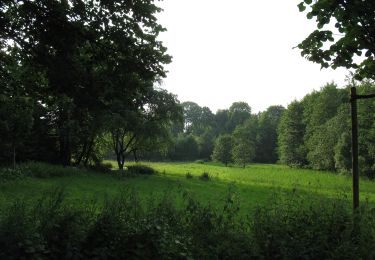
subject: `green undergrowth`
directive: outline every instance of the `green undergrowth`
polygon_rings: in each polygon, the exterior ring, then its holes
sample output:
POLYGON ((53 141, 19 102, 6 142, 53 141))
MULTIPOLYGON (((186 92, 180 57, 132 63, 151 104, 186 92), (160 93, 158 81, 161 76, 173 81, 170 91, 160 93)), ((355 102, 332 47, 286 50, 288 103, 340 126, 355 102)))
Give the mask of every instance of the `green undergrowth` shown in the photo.
POLYGON ((297 192, 291 192, 284 196, 275 195, 265 205, 255 207, 255 210, 246 215, 240 214, 240 205, 238 189, 233 183, 221 195, 221 204, 204 204, 188 191, 181 189, 177 192, 166 191, 158 198, 151 196, 145 199, 132 187, 123 187, 119 193, 99 204, 94 199, 89 203, 72 204, 66 199, 69 195, 65 188, 56 188, 45 192, 30 204, 18 199, 0 211, 0 259, 192 259, 353 259, 371 259, 375 257, 375 217, 372 211, 364 207, 353 216, 345 199, 332 200, 312 198, 308 199, 297 192))
MULTIPOLYGON (((112 164, 113 171, 99 171, 80 169, 72 167, 63 167, 33 162, 18 167, 27 170, 16 170, 16 176, 0 182, 0 206, 7 205, 17 199, 29 201, 35 200, 38 196, 47 190, 57 186, 64 187, 68 193, 66 200, 79 204, 83 199, 88 201, 95 198, 99 203, 103 203, 105 197, 115 197, 124 186, 129 186, 138 191, 141 197, 154 196, 158 199, 165 190, 176 193, 181 189, 191 192, 203 203, 222 203, 220 197, 227 187, 233 183, 236 185, 241 203, 241 213, 252 211, 255 207, 263 205, 276 193, 281 195, 297 189, 300 193, 319 198, 323 197, 334 199, 338 197, 344 198, 351 202, 351 180, 348 176, 338 175, 332 173, 309 170, 294 169, 280 165, 249 165, 245 168, 228 167, 215 163, 155 163, 127 164, 127 168, 124 172, 116 170, 115 163, 107 161, 106 165, 112 164), (136 169, 143 169, 146 174, 138 174, 136 169)), ((360 185, 360 196, 362 203, 374 204, 375 194, 375 183, 361 178, 360 185)))

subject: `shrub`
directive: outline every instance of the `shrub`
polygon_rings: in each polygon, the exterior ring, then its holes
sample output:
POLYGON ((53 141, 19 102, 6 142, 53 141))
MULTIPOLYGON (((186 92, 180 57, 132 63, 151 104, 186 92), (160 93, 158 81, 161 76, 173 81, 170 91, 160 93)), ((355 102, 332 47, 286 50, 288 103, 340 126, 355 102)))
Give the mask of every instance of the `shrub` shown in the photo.
POLYGON ((3 183, 9 181, 20 179, 22 179, 25 175, 21 168, 18 167, 14 169, 12 168, 0 168, 0 183, 3 183))
POLYGON ((148 175, 152 175, 157 173, 157 171, 151 167, 145 165, 137 164, 135 165, 133 165, 127 166, 127 173, 134 174, 148 175))
POLYGON ((186 178, 188 179, 192 179, 193 177, 193 175, 189 172, 188 171, 185 175, 186 178))
POLYGON ((20 167, 24 173, 28 176, 40 178, 58 177, 69 176, 73 176, 85 173, 85 170, 76 168, 74 167, 63 167, 59 165, 55 165, 39 162, 29 162, 21 165, 20 166, 20 167))
POLYGON ((375 213, 363 207, 355 216, 355 224, 353 220, 353 215, 347 202, 343 200, 304 200, 293 195, 284 200, 275 201, 257 209, 247 218, 242 219, 239 213, 239 200, 233 183, 224 197, 223 203, 212 205, 206 205, 193 198, 187 191, 177 193, 183 198, 176 197, 174 192, 168 191, 159 199, 152 198, 145 203, 133 189, 125 189, 115 196, 107 199, 102 205, 88 204, 75 204, 71 206, 65 202, 65 193, 63 189, 56 189, 46 194, 38 201, 29 203, 18 201, 0 211, 0 259, 175 259, 375 259, 375 213))
POLYGON ((205 161, 203 160, 196 160, 195 163, 200 164, 205 164, 205 161))
POLYGON ((358 224, 353 223, 353 215, 347 201, 341 200, 316 199, 312 198, 308 199, 299 197, 288 197, 288 200, 275 202, 266 207, 259 207, 254 214, 252 226, 253 238, 258 254, 264 256, 273 258, 294 259, 357 259, 361 258, 374 259, 375 255, 375 237, 374 226, 375 228, 374 214, 366 210, 359 214, 360 216, 355 220, 358 224))
POLYGON ((209 181, 211 178, 210 174, 207 172, 203 172, 199 177, 199 179, 205 181, 209 181))
POLYGON ((103 172, 107 173, 111 172, 112 168, 113 167, 111 163, 97 163, 89 167, 92 170, 98 172, 103 172))

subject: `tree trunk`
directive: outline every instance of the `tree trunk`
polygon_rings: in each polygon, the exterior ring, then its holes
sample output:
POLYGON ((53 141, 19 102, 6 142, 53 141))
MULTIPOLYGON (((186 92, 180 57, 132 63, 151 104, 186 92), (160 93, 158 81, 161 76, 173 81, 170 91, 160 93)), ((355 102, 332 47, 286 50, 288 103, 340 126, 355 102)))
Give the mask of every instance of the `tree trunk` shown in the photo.
POLYGON ((119 170, 123 170, 124 166, 125 158, 124 159, 124 154, 123 154, 120 152, 116 151, 116 157, 118 165, 119 170))
POLYGON ((138 162, 138 158, 136 152, 136 150, 133 150, 133 153, 135 162, 138 162))
POLYGON ((84 166, 86 167, 88 163, 88 161, 90 157, 94 143, 94 138, 91 138, 90 143, 87 149, 86 156, 84 162, 84 166))
POLYGON ((64 166, 69 166, 71 162, 71 153, 70 140, 69 134, 63 133, 59 134, 61 135, 59 139, 60 147, 60 163, 64 166))
POLYGON ((13 168, 15 171, 16 165, 16 146, 13 142, 12 148, 13 152, 12 150, 13 155, 12 158, 13 156, 12 160, 13 164, 13 168))
POLYGON ((87 141, 85 141, 81 152, 75 164, 77 166, 79 166, 86 152, 87 146, 87 141))

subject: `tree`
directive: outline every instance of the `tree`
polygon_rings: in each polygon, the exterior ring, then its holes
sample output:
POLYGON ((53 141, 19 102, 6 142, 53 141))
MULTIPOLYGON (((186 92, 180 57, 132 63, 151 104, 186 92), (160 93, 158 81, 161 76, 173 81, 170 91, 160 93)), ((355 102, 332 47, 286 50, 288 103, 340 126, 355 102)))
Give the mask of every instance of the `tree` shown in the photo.
POLYGON ((12 162, 14 169, 16 166, 16 157, 17 149, 21 146, 28 136, 33 123, 32 110, 33 108, 32 103, 29 98, 23 97, 14 97, 8 98, 0 94, 0 126, 1 146, 9 146, 9 154, 12 154, 12 162))
POLYGON ((213 161, 218 161, 224 163, 226 167, 230 161, 231 163, 232 159, 232 152, 231 154, 232 148, 232 137, 227 134, 219 136, 216 140, 212 156, 213 161))
POLYGON ((183 161, 189 161, 197 159, 199 155, 198 147, 198 143, 193 135, 188 135, 180 134, 175 141, 174 147, 169 151, 169 156, 172 160, 183 161))
POLYGON ((280 161, 290 166, 302 166, 307 164, 306 157, 306 148, 304 144, 305 126, 303 119, 303 107, 301 103, 297 101, 293 101, 290 105, 289 103, 287 110, 283 114, 278 129, 278 142, 280 161))
POLYGON ((311 94, 306 96, 302 101, 304 112, 304 120, 306 131, 304 135, 304 139, 307 155, 308 163, 312 168, 322 170, 335 170, 334 153, 334 148, 338 140, 344 129, 348 127, 347 121, 349 112, 345 103, 349 100, 345 90, 339 89, 337 87, 333 82, 325 85, 320 91, 316 91, 311 94))
POLYGON ((255 116, 253 116, 249 119, 242 125, 237 126, 232 135, 233 139, 233 146, 232 153, 233 159, 236 163, 245 167, 246 164, 251 162, 254 160, 256 152, 256 141, 258 130, 258 118, 255 116))
MULTIPOLYGON (((171 61, 171 57, 166 54, 166 49, 156 37, 165 29, 158 24, 155 14, 161 11, 152 1, 98 1, 94 0, 82 1, 47 1, 37 0, 35 1, 2 1, 0 5, 0 43, 2 59, 10 56, 15 57, 20 67, 27 69, 29 77, 22 82, 27 95, 32 97, 49 112, 41 117, 51 119, 48 124, 58 136, 56 145, 50 145, 58 148, 60 164, 70 165, 72 157, 81 158, 82 153, 86 157, 90 153, 92 141, 104 131, 102 125, 95 123, 109 114, 117 115, 117 111, 110 110, 117 106, 112 103, 121 102, 128 106, 127 110, 132 111, 139 103, 143 103, 154 83, 167 75, 163 66, 171 61), (36 79, 29 75, 35 75, 43 79, 36 85, 36 79), (143 85, 138 82, 148 82, 143 85)), ((5 71, 3 63, 0 62, 0 75, 5 71)), ((53 148, 50 152, 56 152, 53 148)))
POLYGON ((157 144, 150 141, 161 140, 165 141, 168 137, 168 128, 172 126, 174 121, 182 121, 182 111, 180 106, 176 97, 164 90, 157 90, 151 89, 144 102, 133 108, 127 105, 124 106, 121 102, 117 104, 116 108, 112 108, 118 113, 109 115, 109 132, 111 133, 112 143, 112 147, 117 159, 119 169, 122 170, 127 156, 132 153, 136 155, 137 150, 145 149, 144 144, 157 144))
POLYGON ((276 163, 278 159, 277 148, 277 128, 279 124, 280 120, 285 108, 281 106, 270 106, 267 110, 259 114, 257 137, 256 144, 256 157, 254 161, 264 163, 276 163))
POLYGON ((207 129, 202 135, 198 136, 197 141, 199 149, 199 158, 202 159, 210 159, 210 155, 211 156, 213 151, 214 145, 215 136, 212 129, 207 129))
POLYGON ((225 109, 226 110, 218 110, 214 116, 214 128, 216 135, 226 134, 230 133, 229 132, 227 128, 229 119, 229 110, 225 109))
POLYGON ((375 2, 370 0, 365 1, 349 0, 343 1, 309 0, 305 0, 298 5, 300 12, 307 10, 307 18, 310 19, 316 18, 317 29, 313 32, 302 42, 297 46, 301 50, 301 54, 309 60, 321 64, 323 68, 333 67, 331 68, 343 67, 355 70, 357 79, 369 78, 370 79, 375 79, 375 24, 374 16, 375 8, 375 2), (334 25, 336 29, 332 30, 328 25, 334 25))
POLYGON ((351 167, 352 167, 351 162, 351 140, 350 133, 346 132, 344 132, 340 137, 337 143, 334 148, 335 156, 334 154, 335 163, 335 169, 342 173, 350 173, 351 167))
POLYGON ((308 161, 310 165, 313 169, 322 170, 326 170, 335 171, 335 148, 343 131, 346 125, 342 122, 343 118, 340 116, 336 116, 322 125, 316 127, 314 133, 310 137, 308 141, 307 148, 308 149, 307 156, 308 161))
POLYGON ((229 109, 229 120, 226 127, 230 134, 238 125, 240 125, 250 118, 251 114, 251 109, 249 105, 245 102, 234 102, 229 109))
POLYGON ((203 134, 204 131, 212 127, 214 115, 208 107, 201 107, 197 104, 193 102, 189 101, 188 101, 181 104, 183 108, 184 118, 184 129, 186 133, 190 134, 199 135, 203 134))

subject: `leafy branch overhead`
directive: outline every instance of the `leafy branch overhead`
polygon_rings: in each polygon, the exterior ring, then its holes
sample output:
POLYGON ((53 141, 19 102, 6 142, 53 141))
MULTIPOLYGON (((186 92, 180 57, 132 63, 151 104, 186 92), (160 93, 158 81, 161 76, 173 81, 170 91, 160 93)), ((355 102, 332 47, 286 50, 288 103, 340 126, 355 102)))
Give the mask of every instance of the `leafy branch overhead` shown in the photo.
POLYGON ((309 60, 320 64, 324 68, 331 67, 335 69, 341 67, 354 70, 357 79, 375 79, 375 1, 369 0, 305 0, 298 5, 300 12, 305 12, 308 19, 315 19, 317 28, 303 41, 297 46, 301 51, 301 55, 305 57, 309 60))

